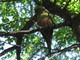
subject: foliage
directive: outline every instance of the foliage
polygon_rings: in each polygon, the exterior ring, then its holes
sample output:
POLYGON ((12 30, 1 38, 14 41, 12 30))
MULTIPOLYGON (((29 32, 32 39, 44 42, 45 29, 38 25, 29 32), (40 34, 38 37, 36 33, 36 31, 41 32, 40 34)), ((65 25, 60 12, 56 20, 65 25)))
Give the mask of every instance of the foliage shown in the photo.
MULTIPOLYGON (((0 2, 0 29, 1 33, 3 31, 8 32, 19 31, 23 28, 27 21, 29 21, 32 16, 34 16, 35 12, 34 13, 35 9, 34 8, 36 7, 36 3, 32 0, 16 0, 18 1, 4 2, 0 2)), ((32 59, 43 58, 43 56, 46 60, 48 57, 46 56, 47 50, 45 40, 43 38, 40 32, 34 32, 36 33, 26 34, 24 36, 22 41, 21 50, 22 48, 21 52, 21 56, 22 60, 27 60, 32 59)), ((53 52, 57 50, 55 49, 59 50, 65 48, 69 46, 71 46, 71 45, 76 43, 76 38, 71 28, 67 26, 64 26, 56 29, 54 29, 52 42, 52 46, 53 52)), ((69 51, 60 53, 61 54, 55 53, 57 54, 52 54, 52 57, 48 58, 52 60, 54 59, 55 60, 55 59, 58 60, 76 60, 80 59, 79 55, 80 53, 78 49, 77 47, 77 49, 73 49, 69 51)), ((70 0, 72 1, 68 3, 70 4, 65 8, 72 14, 74 15, 72 16, 78 15, 76 14, 80 13, 80 1, 78 0, 79 1, 75 0, 70 0)), ((4 50, 6 48, 4 47, 6 43, 10 44, 12 46, 11 44, 15 44, 14 45, 16 44, 16 40, 17 40, 15 37, 11 36, 4 36, 2 37, 6 39, 0 41, 4 41, 7 43, 1 42, 0 43, 0 50, 4 50)), ((52 19, 55 23, 56 24, 63 23, 64 21, 65 20, 61 17, 57 15, 53 14, 50 15, 52 19)), ((7 53, 2 57, 0 57, 2 60, 6 59, 7 60, 8 58, 12 58, 12 57, 15 59, 17 59, 13 57, 16 57, 16 56, 15 52, 17 51, 12 51, 7 53)), ((60 7, 65 6, 63 5, 67 4, 68 0, 66 1, 61 0, 57 0, 56 4, 60 7)), ((32 30, 38 28, 36 27, 36 23, 29 29, 32 30)), ((51 1, 54 2, 53 0, 51 1)))

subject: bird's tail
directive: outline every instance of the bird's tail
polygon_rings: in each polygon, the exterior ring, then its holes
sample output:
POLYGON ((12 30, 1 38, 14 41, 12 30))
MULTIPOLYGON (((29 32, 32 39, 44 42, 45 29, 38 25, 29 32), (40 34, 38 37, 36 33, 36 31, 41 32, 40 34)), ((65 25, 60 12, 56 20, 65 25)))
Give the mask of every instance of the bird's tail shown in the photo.
POLYGON ((47 44, 48 52, 48 54, 51 54, 51 43, 52 37, 53 29, 48 29, 50 30, 43 29, 45 30, 41 31, 42 34, 47 44))

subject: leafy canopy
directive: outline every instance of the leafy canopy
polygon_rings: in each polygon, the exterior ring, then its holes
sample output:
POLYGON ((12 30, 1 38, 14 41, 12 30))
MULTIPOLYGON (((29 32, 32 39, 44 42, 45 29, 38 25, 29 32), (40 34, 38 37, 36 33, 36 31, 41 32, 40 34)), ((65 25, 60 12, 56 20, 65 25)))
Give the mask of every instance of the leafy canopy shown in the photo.
MULTIPOLYGON (((0 2, 0 31, 1 31, 0 33, 4 31, 7 32, 19 31, 25 26, 26 22, 27 22, 35 15, 35 11, 36 3, 32 0, 16 0, 18 1, 4 2, 0 2)), ((21 48, 21 56, 22 60, 26 60, 33 59, 41 58, 45 56, 46 57, 42 59, 46 59, 48 57, 46 56, 47 50, 45 40, 43 38, 40 32, 34 32, 36 33, 27 34, 26 33, 23 37, 21 48)), ((58 50, 64 49, 65 48, 71 46, 71 45, 76 43, 76 37, 74 33, 73 33, 71 28, 68 26, 62 26, 62 27, 55 29, 54 28, 52 43, 52 51, 55 52, 58 50)), ((71 0, 69 3, 68 0, 64 1, 66 0, 57 0, 56 3, 57 6, 59 7, 63 7, 68 3, 67 7, 65 8, 69 11, 68 12, 72 14, 72 16, 75 16, 80 13, 80 1, 78 0, 71 0)), ((58 55, 56 52, 56 54, 52 54, 52 57, 48 58, 53 60, 53 58, 58 60, 65 60, 63 59, 68 60, 66 59, 70 60, 77 59, 79 58, 80 59, 78 56, 80 53, 78 49, 77 47, 77 49, 73 49, 69 51, 66 52, 62 51, 63 52, 58 55)), ((5 36, 7 35, 3 36, 3 38, 5 38, 3 41, 1 36, 0 49, 3 51, 5 49, 6 45, 7 42, 9 44, 7 45, 14 46, 10 44, 14 44, 15 46, 17 39, 15 37, 11 36, 5 36), (6 43, 3 42, 5 41, 6 43)), ((55 24, 59 24, 64 22, 66 20, 60 16, 58 16, 55 12, 54 14, 50 14, 51 17, 55 24)), ((14 51, 9 52, 4 55, 5 56, 0 57, 2 60, 12 58, 17 59, 15 58, 16 56, 15 51, 16 53, 15 49, 14 51)), ((37 25, 36 22, 35 23, 30 29, 31 30, 38 28, 35 26, 37 25)), ((51 1, 53 4, 55 0, 51 0, 51 1)), ((43 3, 43 1, 40 2, 43 3)))

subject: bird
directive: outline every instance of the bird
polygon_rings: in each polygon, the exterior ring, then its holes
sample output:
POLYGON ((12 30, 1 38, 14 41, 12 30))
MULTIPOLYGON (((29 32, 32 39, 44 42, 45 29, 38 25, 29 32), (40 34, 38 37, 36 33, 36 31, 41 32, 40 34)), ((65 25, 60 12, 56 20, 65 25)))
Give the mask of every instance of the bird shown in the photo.
MULTIPOLYGON (((37 15, 37 23, 39 27, 39 28, 48 27, 46 26, 50 26, 54 23, 53 22, 50 16, 49 17, 49 13, 46 9, 45 11, 45 8, 41 7, 38 7, 36 11, 37 15)), ((52 38, 53 30, 52 28, 48 28, 47 30, 46 28, 41 30, 40 31, 43 37, 44 38, 47 45, 49 55, 50 53, 51 55, 51 42, 52 38)))

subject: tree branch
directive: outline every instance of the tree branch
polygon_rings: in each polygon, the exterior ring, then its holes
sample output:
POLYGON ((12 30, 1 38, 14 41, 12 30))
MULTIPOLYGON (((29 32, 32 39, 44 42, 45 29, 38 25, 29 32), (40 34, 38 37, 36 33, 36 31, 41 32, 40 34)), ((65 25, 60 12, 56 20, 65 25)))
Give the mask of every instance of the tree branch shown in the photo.
MULTIPOLYGON (((55 50, 57 51, 50 53, 52 54, 59 53, 60 51, 60 53, 68 51, 72 51, 70 50, 74 48, 80 47, 80 44, 74 44, 66 48, 59 50, 55 50)), ((47 54, 47 56, 48 56, 48 55, 47 54)))
MULTIPOLYGON (((33 16, 33 18, 32 16, 28 22, 26 22, 25 26, 20 30, 29 30, 31 26, 32 27, 34 23, 34 20, 36 23, 36 15, 33 16)), ((22 41, 24 34, 23 34, 20 32, 17 33, 15 32, 11 34, 15 35, 17 39, 17 40, 16 44, 21 46, 22 42, 22 41), (16 34, 14 34, 14 33, 15 33, 16 34)), ((19 49, 16 49, 17 60, 20 60, 20 57, 21 47, 17 48, 19 49)))
MULTIPOLYGON (((67 51, 71 51, 71 49, 76 49, 74 48, 80 47, 80 44, 74 44, 66 48, 58 50, 56 49, 54 49, 55 52, 50 53, 52 54, 59 53, 59 54, 67 51)), ((39 58, 42 59, 46 57, 44 56, 42 57, 43 58, 39 58)), ((50 56, 48 54, 46 56, 50 56)))
POLYGON ((0 32, 0 36, 14 36, 18 35, 19 36, 21 34, 29 34, 34 33, 41 30, 46 29, 52 28, 55 29, 65 26, 69 26, 71 24, 63 23, 58 23, 60 24, 56 24, 51 26, 40 28, 39 28, 32 30, 23 30, 19 31, 7 32, 0 32))
POLYGON ((5 50, 0 53, 0 56, 2 56, 8 52, 13 51, 11 50, 19 49, 17 48, 21 46, 16 46, 15 44, 14 46, 9 48, 5 50))
POLYGON ((2 42, 6 44, 8 44, 13 46, 16 45, 14 46, 18 46, 20 45, 11 44, 4 41, 0 40, 0 42, 2 42))
POLYGON ((71 0, 70 0, 65 4, 67 5, 64 5, 63 9, 65 10, 69 4, 70 1, 71 3, 71 0))
POLYGON ((55 14, 59 16, 65 20, 66 21, 70 21, 71 19, 72 14, 66 9, 62 9, 62 7, 60 7, 52 2, 50 1, 44 0, 42 4, 50 13, 55 14), (45 3, 46 3, 46 4, 45 5, 45 3))
POLYGON ((9 2, 14 1, 16 0, 0 0, 0 2, 9 2))

